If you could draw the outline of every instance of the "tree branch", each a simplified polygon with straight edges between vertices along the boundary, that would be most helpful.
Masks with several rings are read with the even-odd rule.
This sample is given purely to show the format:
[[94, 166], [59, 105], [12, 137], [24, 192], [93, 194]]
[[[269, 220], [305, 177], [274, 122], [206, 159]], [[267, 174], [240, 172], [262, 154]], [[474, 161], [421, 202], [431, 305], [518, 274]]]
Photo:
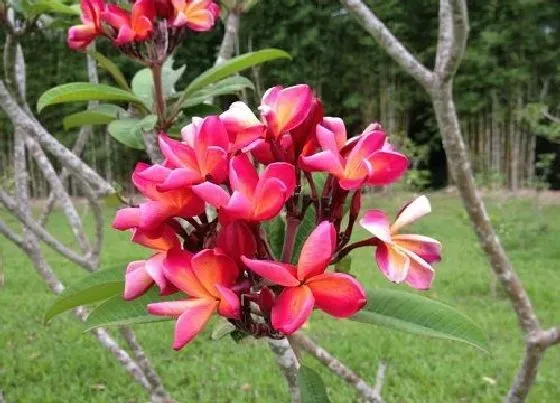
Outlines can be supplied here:
[[313, 356], [335, 374], [348, 383], [357, 390], [364, 402], [372, 402], [379, 403], [384, 401], [379, 394], [384, 376], [384, 368], [380, 364], [381, 373], [378, 377], [379, 390], [370, 386], [366, 382], [350, 369], [324, 349], [303, 333], [296, 333], [290, 337], [295, 343], [302, 347], [305, 351]]
[[114, 193], [113, 187], [107, 182], [102, 177], [64, 146], [45, 129], [42, 126], [39, 122], [29, 115], [17, 104], [8, 91], [3, 81], [0, 79], [0, 107], [4, 110], [15, 126], [19, 126], [32, 136], [67, 168], [74, 173], [84, 178], [92, 187], [97, 187], [96, 191], [100, 194], [109, 194]]
[[440, 26], [439, 33], [436, 56], [435, 73], [442, 82], [446, 82], [452, 79], [462, 60], [466, 47], [469, 31], [468, 13], [465, 0], [440, 0], [440, 7], [439, 22]]
[[267, 341], [271, 351], [275, 354], [275, 359], [279, 368], [282, 372], [287, 382], [291, 397], [292, 397], [292, 403], [301, 403], [301, 397], [299, 389], [297, 385], [297, 376], [300, 365], [292, 347], [286, 338], [278, 340], [268, 338]]
[[408, 73], [412, 76], [426, 88], [433, 82], [433, 73], [417, 60], [389, 30], [367, 6], [360, 0], [339, 0], [343, 5], [372, 36], [383, 49]]

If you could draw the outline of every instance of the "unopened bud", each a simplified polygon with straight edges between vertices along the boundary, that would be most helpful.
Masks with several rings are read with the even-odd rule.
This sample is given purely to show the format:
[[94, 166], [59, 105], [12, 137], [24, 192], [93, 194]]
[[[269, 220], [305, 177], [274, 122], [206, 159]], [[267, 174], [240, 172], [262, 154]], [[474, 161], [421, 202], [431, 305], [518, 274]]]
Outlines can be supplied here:
[[258, 298], [258, 304], [260, 309], [263, 314], [268, 315], [270, 314], [274, 303], [275, 296], [273, 292], [267, 287], [263, 287], [259, 293]]

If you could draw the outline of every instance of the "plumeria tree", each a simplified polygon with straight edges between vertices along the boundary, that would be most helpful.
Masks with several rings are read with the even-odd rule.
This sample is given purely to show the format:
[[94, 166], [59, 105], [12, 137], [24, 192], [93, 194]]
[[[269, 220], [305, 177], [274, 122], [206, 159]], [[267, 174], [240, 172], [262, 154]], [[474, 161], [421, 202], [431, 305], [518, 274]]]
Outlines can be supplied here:
[[[233, 338], [252, 337], [268, 341], [287, 380], [294, 401], [328, 401], [318, 374], [301, 365], [292, 348], [295, 344], [310, 353], [353, 386], [365, 401], [380, 401], [380, 383], [374, 388], [299, 331], [316, 308], [335, 318], [347, 318], [370, 324], [389, 326], [399, 330], [463, 341], [484, 348], [485, 336], [468, 318], [443, 303], [417, 295], [388, 289], [369, 289], [351, 271], [350, 253], [357, 248], [371, 248], [381, 274], [394, 283], [403, 283], [421, 291], [432, 287], [435, 263], [440, 260], [441, 243], [429, 237], [404, 232], [403, 228], [431, 211], [427, 198], [421, 195], [402, 207], [393, 223], [383, 211], [362, 209], [363, 188], [394, 183], [407, 171], [408, 158], [394, 149], [381, 125], [374, 122], [356, 136], [349, 135], [341, 118], [325, 116], [321, 101], [308, 85], [277, 86], [265, 91], [256, 115], [246, 103], [234, 101], [227, 110], [192, 117], [185, 109], [202, 105], [210, 97], [251, 87], [246, 78], [230, 75], [264, 61], [287, 56], [283, 51], [267, 50], [240, 56], [211, 68], [179, 92], [174, 88], [178, 76], [171, 63], [173, 51], [188, 34], [211, 29], [219, 15], [219, 6], [211, 0], [136, 0], [128, 7], [97, 0], [81, 0], [82, 23], [69, 29], [68, 44], [72, 49], [83, 50], [97, 37], [106, 37], [125, 55], [144, 65], [129, 87], [115, 64], [97, 55], [121, 88], [83, 83], [69, 83], [48, 91], [38, 102], [39, 110], [54, 103], [93, 100], [129, 103], [114, 114], [98, 110], [95, 116], [86, 111], [73, 120], [83, 124], [100, 123], [99, 115], [106, 113], [109, 133], [124, 143], [146, 149], [153, 164], [137, 163], [131, 180], [144, 198], [119, 210], [113, 222], [114, 229], [132, 232], [131, 241], [148, 249], [145, 256], [123, 268], [102, 270], [76, 283], [56, 301], [47, 313], [47, 319], [74, 306], [96, 304], [86, 323], [90, 327], [152, 322], [166, 319], [176, 321], [171, 347], [180, 351], [207, 327], [212, 316], [220, 316], [219, 333]], [[371, 234], [364, 240], [353, 236], [356, 223]]]

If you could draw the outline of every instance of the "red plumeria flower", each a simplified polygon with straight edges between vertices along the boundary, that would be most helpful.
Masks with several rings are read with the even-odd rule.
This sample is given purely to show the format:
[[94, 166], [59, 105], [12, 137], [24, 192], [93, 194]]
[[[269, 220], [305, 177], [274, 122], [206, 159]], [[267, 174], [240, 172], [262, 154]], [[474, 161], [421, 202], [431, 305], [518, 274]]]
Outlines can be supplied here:
[[[177, 217], [189, 218], [198, 215], [204, 211], [204, 202], [187, 187], [169, 191], [161, 191], [160, 186], [164, 184], [170, 172], [170, 169], [159, 165], [150, 166], [146, 164], [138, 163], [132, 175], [132, 180], [137, 189], [148, 199], [145, 202], [140, 204], [138, 211], [140, 218], [140, 228], [149, 230], [160, 227], [163, 223], [172, 218]], [[122, 217], [116, 216], [126, 222], [125, 213]]]
[[171, 0], [175, 10], [175, 17], [173, 23], [175, 27], [187, 26], [192, 30], [201, 32], [210, 30], [220, 15], [220, 10], [218, 5], [211, 0]]
[[102, 13], [102, 19], [109, 24], [118, 30], [117, 36], [115, 42], [120, 45], [136, 41], [141, 41], [146, 39], [153, 29], [152, 21], [154, 20], [156, 11], [152, 0], [137, 0], [132, 7], [130, 14], [118, 6], [111, 4], [107, 6], [107, 11]]
[[343, 318], [353, 315], [365, 305], [367, 300], [365, 291], [359, 282], [349, 275], [337, 273], [324, 273], [331, 260], [332, 255], [335, 249], [336, 235], [334, 227], [332, 223], [324, 221], [312, 232], [304, 244], [296, 266], [289, 264], [272, 261], [241, 258], [247, 267], [260, 276], [284, 288], [276, 300], [271, 312], [271, 321], [275, 329], [289, 335], [293, 333], [301, 327], [311, 314], [314, 306], [335, 317]]
[[193, 256], [188, 252], [180, 250], [171, 250], [164, 262], [164, 271], [166, 276], [176, 287], [189, 296], [186, 300], [153, 303], [148, 305], [148, 310], [150, 314], [177, 318], [173, 348], [179, 350], [193, 339], [204, 327], [214, 312], [222, 316], [235, 319], [239, 318], [240, 312], [239, 298], [232, 289], [239, 274], [239, 268], [232, 259], [218, 251], [210, 249], [205, 249]]
[[281, 210], [294, 191], [296, 182], [294, 165], [286, 163], [274, 163], [267, 166], [263, 173], [259, 175], [249, 159], [244, 153], [231, 159], [229, 173], [229, 182], [232, 191], [231, 195], [218, 185], [208, 182], [193, 186], [192, 190], [202, 199], [220, 209], [221, 218], [227, 221], [238, 220], [257, 221], [265, 221], [274, 218]]
[[420, 196], [408, 204], [398, 213], [396, 221], [391, 225], [385, 213], [379, 210], [369, 210], [360, 221], [360, 225], [374, 235], [378, 241], [376, 253], [376, 259], [381, 272], [391, 281], [398, 283], [403, 281], [417, 289], [430, 289], [434, 276], [434, 271], [431, 264], [441, 259], [441, 243], [429, 237], [413, 234], [400, 234], [399, 230], [423, 216], [431, 211], [430, 203], [425, 196]]
[[172, 139], [164, 135], [159, 135], [159, 146], [165, 158], [164, 165], [172, 169], [165, 181], [158, 189], [165, 191], [178, 188], [188, 185], [197, 184], [207, 180], [220, 184], [228, 177], [228, 157], [229, 139], [228, 134], [218, 117], [212, 116], [206, 118], [197, 124], [192, 124], [183, 129], [186, 139], [184, 143]]
[[257, 243], [253, 234], [248, 225], [243, 221], [234, 221], [222, 227], [218, 233], [216, 241], [216, 246], [233, 259], [239, 264], [241, 265], [241, 256], [254, 257], [257, 251]]
[[154, 4], [156, 15], [165, 19], [170, 22], [174, 19], [175, 9], [173, 5], [171, 0], [154, 0]]
[[406, 172], [408, 161], [405, 155], [392, 151], [386, 143], [387, 138], [384, 131], [377, 125], [370, 125], [357, 139], [353, 139], [347, 142], [347, 134], [342, 118], [324, 118], [322, 125], [317, 125], [316, 132], [317, 140], [323, 151], [310, 156], [303, 156], [301, 160], [303, 168], [309, 171], [324, 171], [338, 177], [340, 186], [346, 190], [356, 190], [365, 183], [372, 185], [386, 185], [395, 181]]
[[101, 23], [101, 13], [105, 10], [106, 6], [104, 0], [80, 0], [81, 17], [82, 24], [70, 27], [67, 40], [69, 48], [75, 50], [80, 50], [84, 49], [99, 35], [103, 34]]
[[143, 295], [154, 283], [160, 288], [160, 295], [168, 295], [178, 291], [176, 287], [166, 279], [163, 269], [163, 262], [166, 257], [168, 251], [172, 249], [180, 248], [180, 243], [174, 230], [170, 226], [166, 226], [156, 231], [145, 231], [140, 229], [136, 229], [133, 234], [132, 241], [143, 246], [154, 250], [155, 254], [147, 260], [142, 260], [130, 262], [126, 270], [124, 296], [125, 300], [131, 300]]

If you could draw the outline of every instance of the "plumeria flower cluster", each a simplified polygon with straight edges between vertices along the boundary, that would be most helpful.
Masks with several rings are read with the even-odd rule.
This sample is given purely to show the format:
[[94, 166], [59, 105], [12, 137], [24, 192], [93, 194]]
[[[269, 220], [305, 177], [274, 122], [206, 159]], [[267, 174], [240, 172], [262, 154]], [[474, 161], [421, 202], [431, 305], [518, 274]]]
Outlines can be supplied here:
[[[138, 0], [128, 1], [132, 4], [113, 4], [104, 0], [80, 0], [82, 24], [73, 26], [68, 31], [68, 44], [71, 49], [78, 50], [85, 49], [97, 36], [104, 36], [108, 38], [126, 54], [131, 57], [149, 64], [160, 61], [173, 51], [176, 45], [181, 42], [188, 30], [201, 32], [210, 30], [218, 20], [220, 13], [220, 7], [211, 0]], [[143, 44], [144, 48], [139, 47]]]
[[[266, 92], [259, 108], [260, 116], [256, 116], [245, 103], [235, 102], [221, 115], [194, 119], [182, 131], [180, 141], [159, 133], [159, 145], [165, 160], [160, 165], [137, 164], [132, 177], [133, 183], [145, 198], [140, 204], [119, 210], [113, 224], [116, 229], [133, 231], [132, 241], [152, 250], [151, 258], [130, 262], [126, 271], [124, 298], [129, 300], [139, 297], [155, 285], [162, 295], [175, 294], [176, 298], [147, 305], [148, 313], [176, 318], [174, 349], [180, 349], [198, 335], [214, 313], [228, 319], [239, 331], [253, 335], [280, 338], [298, 331], [316, 308], [338, 319], [348, 317], [362, 309], [367, 301], [366, 291], [356, 278], [331, 268], [357, 246], [376, 248], [375, 257], [382, 273], [393, 282], [402, 282], [419, 289], [430, 288], [434, 273], [432, 264], [439, 260], [441, 246], [436, 240], [418, 235], [401, 233], [402, 228], [431, 210], [427, 198], [421, 196], [404, 207], [393, 224], [381, 210], [371, 210], [361, 214], [361, 196], [364, 186], [390, 184], [399, 179], [407, 170], [407, 158], [393, 149], [380, 125], [372, 124], [360, 134], [349, 139], [342, 119], [324, 116], [321, 102], [306, 84], [287, 88], [275, 87]], [[282, 252], [277, 257], [267, 238], [267, 222], [280, 219], [286, 223]], [[311, 208], [314, 213], [315, 226], [304, 241], [297, 257], [294, 249], [298, 227]], [[360, 225], [373, 236], [350, 244], [354, 224], [359, 218]], [[325, 177], [322, 189], [317, 177]]]

